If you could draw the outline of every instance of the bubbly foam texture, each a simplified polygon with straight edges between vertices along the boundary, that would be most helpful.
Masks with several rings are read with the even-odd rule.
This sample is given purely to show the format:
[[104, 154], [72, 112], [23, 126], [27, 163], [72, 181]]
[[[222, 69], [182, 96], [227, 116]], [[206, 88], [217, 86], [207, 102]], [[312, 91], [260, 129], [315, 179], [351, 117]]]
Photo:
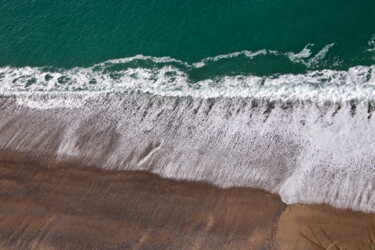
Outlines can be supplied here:
[[[81, 96], [101, 92], [121, 92], [138, 91], [163, 96], [190, 96], [194, 98], [248, 97], [270, 101], [295, 102], [314, 102], [318, 103], [327, 102], [372, 102], [375, 98], [375, 65], [369, 66], [355, 66], [346, 71], [328, 70], [320, 70], [310, 71], [304, 74], [282, 74], [267, 76], [244, 75], [230, 76], [223, 76], [195, 81], [191, 80], [189, 73], [189, 67], [197, 67], [168, 57], [158, 58], [142, 56], [137, 56], [130, 58], [112, 60], [86, 68], [75, 68], [66, 70], [58, 69], [24, 67], [20, 68], [6, 67], [0, 68], [0, 94], [4, 96], [16, 95], [29, 96], [38, 93], [48, 93], [54, 96], [64, 92], [78, 92]], [[325, 47], [313, 57], [308, 47], [313, 45], [306, 46], [301, 52], [296, 54], [290, 53], [286, 55], [290, 60], [304, 64], [311, 65], [320, 60], [333, 44]], [[207, 58], [199, 63], [205, 63], [237, 56], [241, 54], [248, 54], [251, 52], [239, 52], [213, 58]], [[154, 62], [154, 67], [131, 67], [127, 64], [137, 60]], [[50, 103], [51, 107], [71, 105], [69, 101], [61, 99], [57, 102]], [[19, 102], [30, 106], [37, 107], [36, 102], [23, 101], [22, 96]], [[257, 56], [268, 52], [264, 50], [256, 53], [251, 53], [251, 56]], [[42, 103], [43, 108], [48, 108], [48, 104]]]
[[216, 62], [220, 60], [225, 59], [234, 58], [240, 56], [244, 56], [250, 59], [252, 59], [257, 56], [264, 55], [265, 55], [268, 53], [273, 53], [264, 49], [262, 50], [261, 50], [254, 52], [246, 50], [238, 52], [228, 53], [230, 54], [219, 55], [214, 57], [210, 57], [206, 58], [199, 62], [195, 63], [192, 64], [192, 67], [196, 68], [200, 68], [206, 65], [207, 63], [212, 62]]
[[373, 52], [374, 50], [375, 52], [375, 33], [370, 40], [368, 42], [368, 46], [367, 51]]
[[[336, 207], [375, 212], [375, 140], [375, 120], [373, 116], [375, 93], [375, 66], [356, 66], [345, 71], [317, 70], [298, 75], [288, 74], [268, 76], [227, 76], [193, 82], [189, 77], [188, 68], [203, 66], [185, 63], [169, 57], [158, 58], [138, 56], [131, 58], [113, 60], [85, 68], [75, 68], [67, 70], [29, 67], [19, 68], [5, 67], [0, 69], [0, 148], [46, 156], [60, 160], [76, 161], [83, 164], [109, 169], [150, 171], [170, 178], [206, 181], [222, 187], [243, 186], [260, 188], [279, 194], [285, 203], [326, 203]], [[312, 56], [309, 44], [300, 53], [283, 55], [301, 63], [309, 63], [323, 57], [329, 46]], [[216, 60], [227, 60], [233, 57], [246, 55], [241, 53], [206, 59], [200, 63], [208, 64]], [[139, 61], [155, 63], [153, 67], [130, 67], [129, 62]], [[260, 56], [269, 50], [248, 56]]]

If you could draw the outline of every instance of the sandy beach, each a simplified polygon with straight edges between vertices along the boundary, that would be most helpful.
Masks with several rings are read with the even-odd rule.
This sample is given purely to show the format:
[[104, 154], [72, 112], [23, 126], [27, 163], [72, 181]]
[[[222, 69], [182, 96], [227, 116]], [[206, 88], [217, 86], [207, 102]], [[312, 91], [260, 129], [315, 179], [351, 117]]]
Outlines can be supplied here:
[[369, 242], [368, 231], [375, 222], [375, 214], [363, 213], [336, 209], [323, 205], [294, 205], [288, 206], [281, 201], [279, 197], [261, 190], [246, 188], [221, 189], [206, 183], [168, 180], [147, 172], [111, 171], [98, 169], [66, 162], [56, 162], [14, 153], [2, 152], [0, 156], [0, 245], [2, 249], [319, 249], [303, 237], [301, 233], [326, 248], [333, 245], [324, 233], [338, 246], [348, 249], [366, 248]]

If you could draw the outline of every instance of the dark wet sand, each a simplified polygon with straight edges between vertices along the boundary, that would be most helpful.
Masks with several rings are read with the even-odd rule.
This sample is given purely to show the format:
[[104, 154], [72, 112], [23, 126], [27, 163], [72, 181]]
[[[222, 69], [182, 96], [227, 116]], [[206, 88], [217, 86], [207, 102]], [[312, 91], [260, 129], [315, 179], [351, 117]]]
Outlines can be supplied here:
[[315, 240], [314, 233], [324, 246], [328, 247], [330, 243], [319, 228], [322, 228], [338, 244], [349, 249], [357, 249], [368, 245], [368, 236], [367, 231], [375, 221], [375, 215], [336, 209], [320, 205], [285, 205], [277, 195], [273, 195], [261, 190], [246, 188], [221, 189], [204, 183], [168, 180], [149, 173], [108, 171], [67, 163], [59, 163], [18, 154], [1, 152], [0, 157], [0, 248], [5, 249], [318, 249], [300, 235], [302, 233]]

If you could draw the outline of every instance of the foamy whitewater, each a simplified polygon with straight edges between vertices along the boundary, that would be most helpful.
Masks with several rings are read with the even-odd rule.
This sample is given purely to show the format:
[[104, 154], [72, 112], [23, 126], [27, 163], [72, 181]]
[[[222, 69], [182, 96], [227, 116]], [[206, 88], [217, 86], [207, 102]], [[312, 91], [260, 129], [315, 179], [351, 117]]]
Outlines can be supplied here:
[[[331, 70], [316, 70], [314, 66], [319, 63], [333, 44], [329, 44], [313, 56], [308, 45], [299, 53], [282, 53], [266, 50], [254, 52], [244, 51], [207, 58], [191, 64], [167, 57], [138, 56], [108, 61], [87, 68], [55, 69], [48, 67], [4, 67], [0, 69], [0, 90], [1, 98], [0, 127], [1, 149], [46, 156], [53, 159], [73, 161], [100, 168], [124, 170], [147, 170], [168, 178], [206, 181], [222, 187], [243, 186], [260, 188], [279, 194], [285, 203], [324, 203], [337, 207], [375, 213], [375, 118], [373, 112], [375, 102], [375, 65], [350, 67], [347, 71]], [[293, 62], [302, 64], [309, 68], [308, 72], [301, 74], [275, 74], [264, 76], [248, 74], [192, 80], [189, 73], [193, 69], [201, 68], [221, 60], [243, 56], [250, 59], [269, 54], [281, 56]]]

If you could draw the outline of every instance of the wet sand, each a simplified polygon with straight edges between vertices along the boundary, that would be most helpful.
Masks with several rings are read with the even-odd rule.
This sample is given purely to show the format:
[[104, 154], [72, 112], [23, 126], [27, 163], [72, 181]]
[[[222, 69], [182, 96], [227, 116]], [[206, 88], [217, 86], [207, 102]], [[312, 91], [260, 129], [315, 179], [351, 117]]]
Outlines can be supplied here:
[[0, 156], [0, 248], [5, 249], [319, 249], [303, 237], [301, 233], [327, 247], [331, 244], [321, 229], [337, 244], [351, 250], [368, 246], [368, 230], [375, 222], [375, 215], [331, 208], [323, 205], [294, 205], [288, 206], [281, 201], [279, 197], [261, 190], [246, 188], [221, 189], [205, 183], [169, 180], [147, 172], [109, 171], [70, 163], [53, 161], [19, 154], [2, 152]]

